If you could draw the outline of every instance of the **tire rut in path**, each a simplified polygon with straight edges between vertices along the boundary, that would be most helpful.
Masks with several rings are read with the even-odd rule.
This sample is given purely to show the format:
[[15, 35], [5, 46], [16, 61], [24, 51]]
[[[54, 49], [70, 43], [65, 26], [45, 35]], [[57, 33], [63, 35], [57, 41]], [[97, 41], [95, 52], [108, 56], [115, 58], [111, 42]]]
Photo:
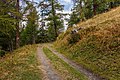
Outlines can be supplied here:
[[106, 79], [99, 76], [95, 74], [90, 71], [89, 71], [81, 66], [76, 64], [72, 61], [68, 59], [54, 49], [50, 47], [49, 43], [48, 45], [45, 46], [47, 47], [56, 55], [68, 64], [75, 69], [79, 71], [81, 72], [79, 73], [84, 73], [82, 74], [86, 75], [86, 78], [87, 76], [89, 80], [106, 80]]
[[39, 59], [41, 63], [41, 66], [40, 66], [44, 76], [45, 77], [41, 80], [61, 80], [57, 73], [54, 71], [52, 65], [51, 65], [49, 60], [44, 53], [41, 46], [40, 45], [37, 49], [38, 60]]

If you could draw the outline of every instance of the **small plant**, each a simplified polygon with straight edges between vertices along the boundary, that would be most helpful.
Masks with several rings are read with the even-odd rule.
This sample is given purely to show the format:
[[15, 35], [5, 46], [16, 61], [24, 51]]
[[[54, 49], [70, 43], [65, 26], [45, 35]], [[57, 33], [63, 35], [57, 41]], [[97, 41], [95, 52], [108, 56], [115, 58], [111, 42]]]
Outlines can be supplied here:
[[4, 50], [0, 50], [0, 57], [3, 57], [5, 55], [5, 51]]
[[80, 39], [80, 35], [77, 33], [73, 33], [75, 34], [70, 34], [70, 38], [69, 36], [68, 39], [67, 39], [69, 43], [69, 44], [73, 44], [79, 41]]

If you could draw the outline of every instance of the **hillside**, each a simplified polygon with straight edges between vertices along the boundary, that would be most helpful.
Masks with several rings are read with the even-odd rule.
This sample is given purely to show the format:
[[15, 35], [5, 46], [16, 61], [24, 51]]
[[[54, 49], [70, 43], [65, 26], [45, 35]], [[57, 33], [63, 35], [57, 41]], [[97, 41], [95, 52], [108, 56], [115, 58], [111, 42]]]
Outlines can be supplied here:
[[[110, 11], [102, 14], [97, 15], [94, 17], [86, 21], [82, 22], [76, 25], [78, 26], [74, 28], [73, 27], [68, 29], [66, 32], [61, 34], [57, 39], [57, 40], [54, 44], [57, 50], [63, 54], [67, 57], [75, 62], [80, 65], [84, 65], [82, 66], [99, 75], [100, 75], [105, 78], [111, 80], [119, 80], [120, 78], [120, 7], [115, 8]], [[75, 29], [81, 29], [77, 32], [79, 33], [71, 33], [72, 29], [73, 31]]]

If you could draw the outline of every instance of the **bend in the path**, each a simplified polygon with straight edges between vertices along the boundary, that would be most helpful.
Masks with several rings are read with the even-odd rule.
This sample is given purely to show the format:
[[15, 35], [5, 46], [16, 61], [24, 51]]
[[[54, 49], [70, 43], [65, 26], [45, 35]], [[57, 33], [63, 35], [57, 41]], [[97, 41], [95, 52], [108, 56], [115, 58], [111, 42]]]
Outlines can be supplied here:
[[51, 47], [50, 47], [49, 43], [48, 45], [46, 45], [50, 50], [60, 58], [70, 65], [71, 66], [82, 73], [87, 76], [89, 80], [107, 80], [95, 74], [90, 71], [89, 71], [81, 66], [76, 64], [72, 61], [68, 59], [61, 54]]
[[41, 46], [40, 46], [37, 48], [38, 58], [40, 60], [41, 64], [41, 68], [43, 72], [44, 78], [43, 80], [61, 80], [57, 73], [54, 71], [52, 65], [51, 65], [49, 60], [44, 53]]

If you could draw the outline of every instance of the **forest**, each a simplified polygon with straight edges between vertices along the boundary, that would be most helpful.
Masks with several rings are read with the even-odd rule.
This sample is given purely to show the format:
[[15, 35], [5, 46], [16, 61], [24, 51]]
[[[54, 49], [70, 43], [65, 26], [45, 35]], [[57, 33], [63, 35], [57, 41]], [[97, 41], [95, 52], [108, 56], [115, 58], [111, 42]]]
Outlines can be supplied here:
[[[71, 11], [73, 12], [71, 14], [57, 13], [57, 11], [61, 11], [61, 13], [64, 9], [64, 5], [62, 5], [59, 1], [55, 0], [47, 0], [39, 1], [39, 3], [35, 2], [34, 1], [34, 0], [31, 1], [27, 0], [1, 0], [0, 3], [0, 52], [1, 54], [5, 52], [6, 51], [12, 51], [15, 49], [16, 49], [21, 46], [29, 44], [42, 43], [55, 41], [58, 36], [63, 30], [65, 26], [64, 25], [64, 21], [67, 20], [68, 22], [68, 28], [79, 22], [81, 22], [93, 17], [94, 16], [98, 14], [103, 13], [108, 11], [112, 8], [117, 7], [120, 3], [120, 1], [118, 0], [73, 0], [74, 5]], [[70, 16], [69, 20], [62, 17], [67, 15], [71, 15]], [[40, 10], [37, 10], [38, 9]]]

